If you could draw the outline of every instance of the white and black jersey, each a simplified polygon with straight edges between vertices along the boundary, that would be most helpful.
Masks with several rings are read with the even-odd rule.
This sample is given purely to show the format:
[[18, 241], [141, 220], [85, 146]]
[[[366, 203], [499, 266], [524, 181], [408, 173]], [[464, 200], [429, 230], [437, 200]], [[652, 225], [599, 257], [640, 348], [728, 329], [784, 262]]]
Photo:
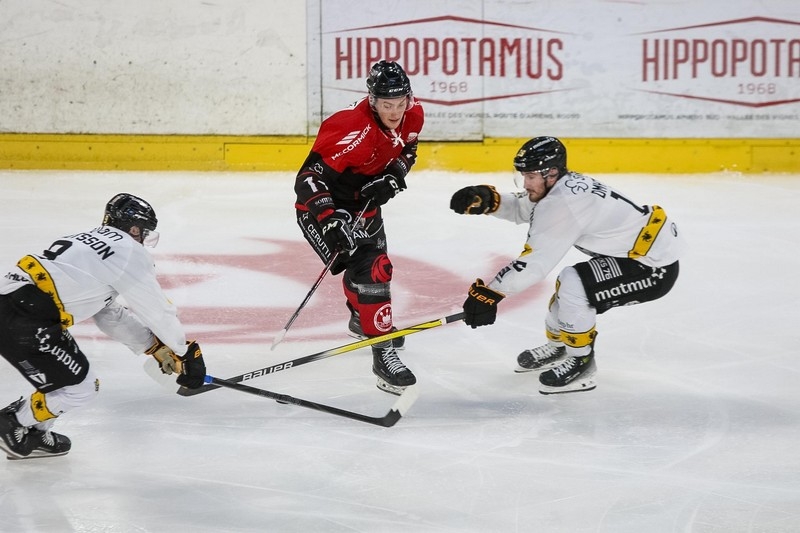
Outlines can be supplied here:
[[506, 193], [501, 195], [500, 205], [494, 216], [520, 224], [530, 223], [526, 244], [520, 256], [497, 274], [488, 287], [507, 295], [515, 294], [543, 280], [573, 246], [589, 255], [632, 259], [650, 267], [668, 266], [678, 260], [684, 245], [675, 224], [660, 206], [639, 205], [612, 188], [590, 177], [574, 172], [569, 172], [558, 180], [543, 199], [534, 204], [525, 193]]
[[[23, 257], [14, 269], [0, 279], [0, 294], [8, 294], [26, 284], [33, 283], [52, 297], [61, 314], [62, 328], [92, 317], [103, 332], [138, 353], [142, 353], [151, 345], [153, 334], [177, 353], [185, 352], [186, 338], [175, 307], [166, 297], [157, 280], [153, 259], [148, 251], [128, 234], [113, 227], [102, 226], [97, 228], [58, 239], [42, 252]], [[118, 295], [124, 299], [124, 307], [116, 301]]]

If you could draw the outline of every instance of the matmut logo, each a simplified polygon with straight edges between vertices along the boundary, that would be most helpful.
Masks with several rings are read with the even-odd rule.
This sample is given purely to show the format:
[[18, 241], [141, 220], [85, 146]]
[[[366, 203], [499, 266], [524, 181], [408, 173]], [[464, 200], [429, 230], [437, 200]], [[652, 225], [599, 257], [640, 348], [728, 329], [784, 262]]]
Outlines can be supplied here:
[[566, 61], [574, 34], [523, 25], [453, 16], [441, 16], [343, 29], [323, 33], [323, 62], [333, 66], [333, 76], [339, 90], [363, 92], [363, 85], [372, 64], [382, 59], [399, 62], [411, 79], [414, 93], [426, 103], [454, 106], [483, 101], [526, 96], [559, 91], [571, 90]]
[[652, 93], [756, 108], [800, 102], [800, 34], [800, 22], [763, 17], [751, 17], [647, 32], [634, 35], [641, 40], [641, 90]]

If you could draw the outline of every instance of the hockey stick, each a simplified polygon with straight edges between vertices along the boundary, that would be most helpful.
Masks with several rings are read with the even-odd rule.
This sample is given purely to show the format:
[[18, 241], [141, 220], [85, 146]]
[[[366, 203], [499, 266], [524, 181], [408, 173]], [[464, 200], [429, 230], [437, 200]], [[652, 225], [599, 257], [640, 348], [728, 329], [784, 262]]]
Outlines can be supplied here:
[[[229, 378], [225, 381], [237, 383], [291, 368], [315, 361], [349, 352], [364, 347], [373, 345], [382, 342], [462, 320], [465, 314], [461, 312], [444, 317], [404, 328], [379, 336], [365, 339], [281, 363], [262, 368]], [[183, 396], [191, 396], [217, 389], [220, 386], [213, 384], [209, 384], [196, 389], [189, 389], [181, 386], [177, 393]]]
[[416, 386], [409, 386], [403, 392], [387, 414], [381, 417], [373, 417], [323, 404], [297, 398], [291, 396], [249, 386], [207, 375], [204, 379], [206, 383], [212, 384], [272, 399], [281, 404], [290, 404], [376, 425], [387, 427], [392, 427], [409, 409], [419, 396]]
[[[340, 250], [336, 250], [326, 264], [316, 281], [299, 306], [283, 328], [274, 339], [272, 344], [270, 350], [274, 350], [277, 345], [282, 341], [295, 320], [306, 305], [332, 267], [334, 262], [340, 254]], [[354, 230], [363, 217], [369, 206], [371, 199], [368, 199], [364, 207], [358, 215], [352, 226]]]

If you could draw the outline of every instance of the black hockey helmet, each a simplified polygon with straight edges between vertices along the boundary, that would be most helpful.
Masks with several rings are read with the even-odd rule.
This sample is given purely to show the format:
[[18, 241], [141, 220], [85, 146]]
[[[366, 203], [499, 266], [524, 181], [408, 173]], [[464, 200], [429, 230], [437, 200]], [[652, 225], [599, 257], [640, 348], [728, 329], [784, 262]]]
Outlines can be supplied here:
[[158, 222], [155, 212], [151, 205], [139, 197], [126, 193], [118, 193], [106, 204], [103, 220], [103, 225], [117, 228], [129, 234], [140, 243], [155, 246], [158, 239], [158, 234], [155, 230]]
[[374, 100], [378, 98], [390, 99], [399, 98], [412, 95], [410, 80], [403, 69], [397, 62], [382, 60], [373, 65], [370, 70], [366, 83], [370, 97], [370, 101], [374, 106]]
[[545, 171], [551, 168], [557, 168], [559, 171], [559, 177], [563, 175], [567, 172], [567, 154], [565, 146], [557, 139], [553, 137], [543, 136], [534, 138], [526, 142], [518, 151], [513, 161], [515, 169], [520, 172]]

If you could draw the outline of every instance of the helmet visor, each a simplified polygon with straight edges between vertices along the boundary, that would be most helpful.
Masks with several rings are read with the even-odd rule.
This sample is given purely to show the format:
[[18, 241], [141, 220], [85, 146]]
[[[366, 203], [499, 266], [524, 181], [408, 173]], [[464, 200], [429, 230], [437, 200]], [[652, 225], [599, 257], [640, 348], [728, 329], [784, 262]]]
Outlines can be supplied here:
[[517, 172], [514, 176], [514, 182], [516, 187], [520, 189], [524, 189], [524, 183], [526, 178], [532, 178], [540, 177], [543, 179], [548, 179], [550, 172], [554, 167], [550, 167], [534, 170], [522, 170]]
[[158, 231], [154, 230], [144, 229], [143, 232], [142, 243], [143, 245], [151, 248], [155, 248], [159, 241], [160, 235]]

